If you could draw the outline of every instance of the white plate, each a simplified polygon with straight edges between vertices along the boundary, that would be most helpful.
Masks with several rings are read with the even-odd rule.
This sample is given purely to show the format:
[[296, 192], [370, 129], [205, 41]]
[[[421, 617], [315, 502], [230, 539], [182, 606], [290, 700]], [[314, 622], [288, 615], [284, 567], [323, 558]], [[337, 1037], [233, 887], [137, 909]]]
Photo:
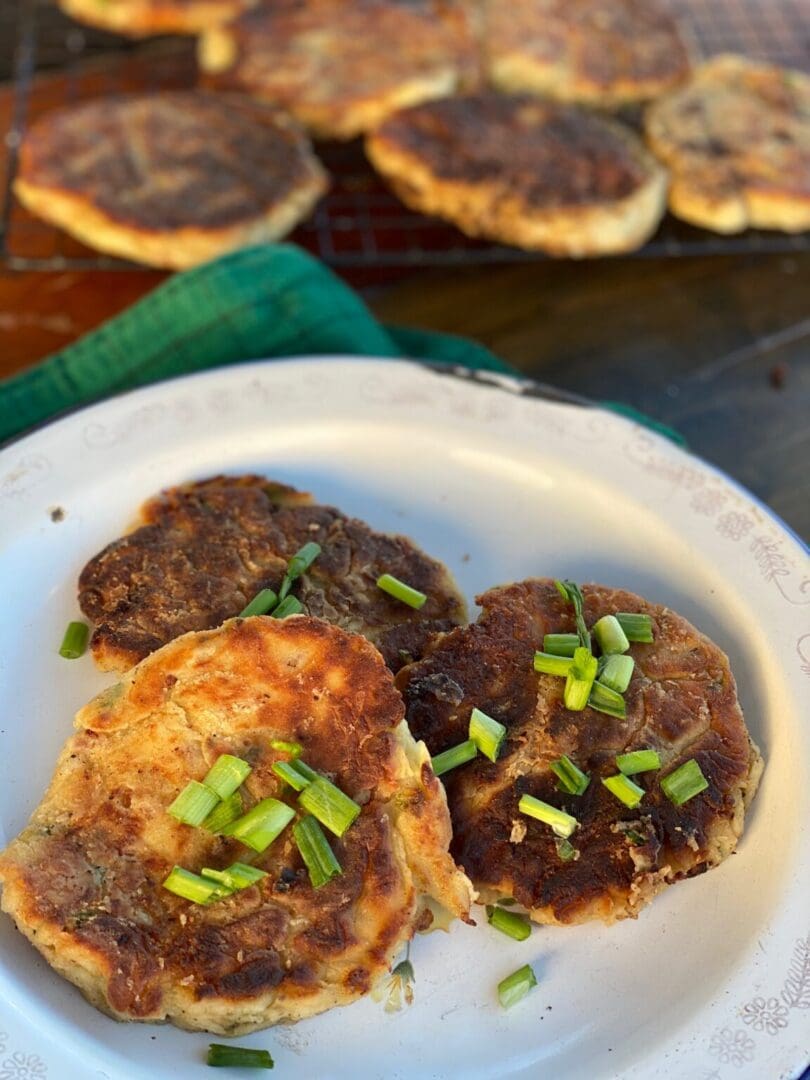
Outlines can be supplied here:
[[[76, 615], [76, 577], [85, 561], [126, 526], [142, 499], [165, 486], [222, 471], [255, 470], [303, 488], [384, 530], [405, 532], [450, 566], [468, 597], [494, 584], [547, 573], [627, 587], [683, 613], [729, 652], [748, 723], [768, 765], [738, 854], [714, 871], [665, 891], [634, 923], [537, 929], [527, 943], [514, 943], [482, 926], [422, 937], [415, 943], [416, 1003], [393, 1016], [369, 999], [292, 1027], [255, 1034], [237, 1042], [272, 1049], [279, 1078], [484, 1077], [770, 1078], [797, 1076], [810, 1059], [810, 567], [801, 545], [769, 512], [722, 475], [643, 428], [606, 412], [532, 398], [518, 381], [452, 378], [410, 363], [328, 359], [241, 366], [178, 380], [114, 399], [54, 423], [0, 453], [0, 751], [0, 842], [17, 834], [42, 795], [75, 710], [107, 680], [86, 660], [69, 664], [56, 655], [64, 625]], [[164, 1027], [117, 1024], [98, 1013], [58, 977], [2, 916], [0, 933], [0, 1080], [197, 1077], [209, 1038]], [[540, 986], [518, 1006], [504, 1013], [494, 999], [498, 979], [529, 960]]]

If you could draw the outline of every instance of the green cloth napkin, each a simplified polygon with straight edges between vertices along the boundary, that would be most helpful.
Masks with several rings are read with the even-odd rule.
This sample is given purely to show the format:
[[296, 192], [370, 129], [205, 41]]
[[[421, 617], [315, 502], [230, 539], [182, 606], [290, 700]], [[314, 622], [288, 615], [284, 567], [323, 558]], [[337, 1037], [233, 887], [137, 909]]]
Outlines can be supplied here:
[[315, 258], [291, 244], [247, 248], [183, 273], [177, 274], [131, 308], [37, 366], [0, 382], [0, 442], [71, 408], [162, 379], [252, 359], [315, 354], [342, 354], [423, 359], [513, 375], [516, 371], [479, 344], [450, 335], [384, 326], [376, 321], [358, 295]]

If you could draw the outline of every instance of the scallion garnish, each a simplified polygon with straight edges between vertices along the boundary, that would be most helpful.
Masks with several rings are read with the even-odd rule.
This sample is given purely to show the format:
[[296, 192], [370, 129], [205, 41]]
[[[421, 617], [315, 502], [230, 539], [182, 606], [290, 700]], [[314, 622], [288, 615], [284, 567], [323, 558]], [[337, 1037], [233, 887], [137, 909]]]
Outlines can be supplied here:
[[530, 936], [531, 930], [529, 920], [523, 915], [499, 907], [488, 905], [486, 909], [488, 921], [493, 927], [515, 940], [521, 941], [525, 940]]
[[533, 664], [535, 672], [555, 676], [567, 677], [574, 663], [573, 658], [544, 652], [535, 652]]
[[215, 881], [190, 872], [179, 866], [175, 866], [162, 884], [164, 888], [176, 895], [198, 904], [206, 904], [213, 900], [221, 897], [227, 893], [227, 889], [223, 890], [222, 885]]
[[333, 878], [341, 874], [342, 870], [317, 820], [311, 816], [305, 816], [293, 826], [293, 835], [298, 849], [307, 868], [312, 886], [317, 889], [324, 885]]
[[592, 631], [598, 642], [603, 653], [607, 655], [625, 653], [629, 648], [629, 641], [624, 632], [620, 623], [614, 615], [604, 615], [593, 625]]
[[268, 876], [266, 871], [240, 862], [236, 862], [227, 868], [219, 871], [207, 868], [201, 869], [201, 875], [220, 883], [233, 891], [240, 891], [249, 887]]
[[255, 595], [240, 613], [239, 617], [242, 618], [266, 614], [274, 608], [278, 602], [278, 596], [271, 588], [265, 588]]
[[632, 676], [635, 664], [633, 657], [626, 655], [619, 655], [615, 654], [603, 658], [600, 662], [600, 671], [598, 675], [598, 681], [609, 689], [621, 694], [627, 690]]
[[212, 1044], [208, 1046], [207, 1065], [217, 1067], [243, 1067], [271, 1069], [275, 1066], [269, 1051], [262, 1049], [243, 1048], [224, 1044]]
[[226, 799], [238, 789], [253, 769], [246, 761], [229, 754], [222, 754], [204, 778], [203, 783], [206, 787], [215, 792], [220, 799]]
[[297, 759], [290, 763], [301, 775], [304, 779], [310, 782], [318, 779], [321, 774], [311, 767], [304, 761], [300, 759]]
[[680, 806], [707, 788], [709, 785], [697, 761], [693, 758], [665, 777], [660, 780], [661, 788], [670, 801], [676, 806]]
[[656, 751], [648, 749], [642, 749], [615, 756], [617, 768], [625, 775], [632, 775], [660, 768], [660, 756]]
[[217, 805], [213, 809], [202, 822], [202, 827], [208, 831], [216, 834], [236, 820], [242, 815], [244, 809], [240, 793], [237, 791]]
[[476, 743], [470, 739], [431, 758], [433, 770], [436, 776], [440, 776], [453, 769], [468, 762], [477, 756], [478, 749]]
[[298, 598], [293, 596], [288, 596], [281, 600], [272, 613], [273, 618], [283, 619], [289, 616], [299, 614], [304, 611], [304, 606]]
[[626, 806], [632, 809], [639, 805], [645, 793], [644, 789], [639, 786], [623, 774], [619, 774], [602, 778], [603, 785], [618, 799]]
[[569, 709], [575, 711], [582, 711], [586, 706], [597, 673], [598, 663], [586, 647], [580, 647], [575, 650], [572, 667], [567, 674], [563, 697], [565, 706]]
[[338, 837], [342, 836], [361, 812], [361, 807], [335, 785], [323, 776], [318, 776], [298, 796], [299, 804]]
[[300, 792], [309, 785], [312, 781], [304, 776], [295, 766], [292, 762], [285, 762], [279, 761], [272, 764], [272, 769], [277, 777], [292, 787], [295, 791]]
[[205, 785], [197, 781], [191, 780], [175, 799], [168, 808], [168, 813], [182, 823], [194, 826], [200, 826], [220, 800], [218, 795]]
[[565, 793], [580, 796], [584, 793], [588, 786], [590, 781], [589, 775], [583, 772], [566, 754], [551, 763], [550, 768], [558, 778], [558, 788]]
[[531, 989], [537, 985], [537, 981], [531, 966], [527, 964], [511, 974], [500, 982], [497, 987], [500, 1004], [505, 1008], [509, 1008], [526, 996]]
[[555, 837], [555, 844], [558, 856], [563, 861], [571, 861], [576, 859], [579, 854], [578, 850], [572, 845], [568, 839], [561, 837]]
[[287, 596], [293, 583], [304, 573], [308, 570], [317, 557], [321, 554], [321, 546], [315, 542], [308, 542], [301, 547], [289, 561], [287, 569], [279, 590], [279, 602], [283, 601]]
[[559, 593], [568, 603], [572, 604], [575, 610], [575, 621], [581, 646], [591, 652], [591, 638], [584, 619], [584, 600], [581, 592], [577, 584], [569, 580], [561, 581], [555, 581], [555, 585]]
[[588, 706], [596, 710], [618, 718], [626, 718], [626, 703], [620, 694], [604, 685], [601, 681], [597, 680], [593, 684], [588, 700]]
[[652, 620], [650, 615], [638, 613], [628, 613], [618, 612], [615, 616], [629, 642], [646, 643], [653, 643]]
[[550, 826], [556, 835], [566, 838], [570, 837], [579, 824], [575, 817], [528, 794], [523, 794], [519, 802], [519, 811]]
[[477, 708], [473, 708], [470, 719], [469, 728], [469, 735], [479, 751], [492, 762], [496, 762], [507, 731], [506, 727]]
[[392, 575], [385, 573], [378, 578], [376, 584], [383, 591], [413, 608], [419, 610], [425, 603], [428, 598], [425, 594], [401, 581]]
[[82, 621], [70, 621], [64, 635], [59, 650], [59, 655], [68, 659], [78, 659], [85, 653], [89, 637], [89, 626]]
[[270, 744], [272, 749], [277, 751], [286, 753], [293, 759], [300, 757], [303, 749], [300, 743], [281, 740], [272, 740]]
[[563, 633], [559, 634], [548, 634], [544, 636], [543, 643], [543, 651], [547, 654], [557, 656], [572, 658], [575, 650], [580, 644], [579, 638], [578, 634]]
[[232, 836], [247, 846], [258, 852], [262, 852], [272, 843], [295, 816], [294, 810], [284, 803], [272, 798], [267, 798], [262, 800], [247, 813], [221, 830], [221, 835]]

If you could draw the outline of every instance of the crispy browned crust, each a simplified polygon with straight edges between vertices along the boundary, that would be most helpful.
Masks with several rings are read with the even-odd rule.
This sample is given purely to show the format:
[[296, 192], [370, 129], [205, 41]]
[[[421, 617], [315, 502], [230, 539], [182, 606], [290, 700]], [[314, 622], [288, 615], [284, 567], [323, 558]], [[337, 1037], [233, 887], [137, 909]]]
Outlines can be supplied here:
[[138, 37], [160, 34], [197, 34], [236, 16], [254, 4], [255, 0], [58, 0], [60, 8], [67, 14], [84, 23], [127, 36]]
[[531, 98], [484, 93], [428, 103], [396, 114], [366, 138], [367, 156], [409, 207], [450, 219], [466, 233], [559, 255], [582, 256], [629, 250], [641, 245], [657, 227], [665, 207], [666, 175], [632, 132], [619, 123], [575, 107]]
[[[435, 754], [466, 739], [471, 707], [478, 707], [507, 726], [507, 741], [496, 765], [481, 757], [444, 777], [454, 826], [453, 852], [485, 899], [514, 896], [537, 921], [566, 924], [599, 918], [607, 922], [634, 916], [664, 886], [712, 867], [731, 854], [743, 829], [744, 813], [758, 783], [763, 763], [747, 732], [726, 656], [675, 612], [627, 592], [594, 585], [583, 586], [588, 626], [605, 614], [623, 611], [646, 612], [653, 618], [654, 644], [630, 646], [637, 665], [627, 693], [626, 721], [591, 710], [569, 712], [562, 703], [563, 680], [534, 673], [532, 659], [547, 632], [574, 632], [573, 609], [562, 601], [551, 580], [534, 580], [491, 590], [479, 598], [483, 611], [477, 623], [441, 637], [421, 662], [403, 669], [397, 677], [411, 730]], [[641, 747], [659, 751], [662, 769], [636, 778], [647, 791], [640, 808], [627, 810], [599, 780], [616, 773], [615, 754]], [[550, 828], [519, 813], [518, 801], [525, 792], [572, 813], [581, 824], [571, 840], [581, 854], [576, 861], [562, 862]], [[696, 758], [710, 785], [707, 790], [676, 809], [661, 792], [659, 780], [689, 758]], [[588, 788], [580, 798], [561, 794], [549, 765], [564, 753], [592, 777]]]
[[688, 49], [673, 17], [654, 0], [514, 0], [508, 4], [495, 0], [485, 0], [483, 45], [489, 79], [498, 89], [509, 92], [532, 92], [562, 100], [609, 108], [652, 99], [686, 80], [690, 67]]
[[478, 81], [479, 61], [473, 34], [470, 5], [463, 0], [357, 0], [349, 5], [341, 0], [284, 0], [252, 10], [201, 39], [200, 64], [214, 79], [216, 85], [238, 89], [284, 107], [319, 138], [349, 139], [377, 125], [387, 115], [399, 108], [452, 93]]
[[670, 168], [672, 175], [669, 203], [672, 212], [688, 222], [723, 233], [735, 233], [752, 226], [794, 232], [810, 229], [810, 75], [729, 55], [715, 57], [697, 70], [688, 85], [649, 107], [645, 120], [646, 138], [653, 152]]
[[[310, 1015], [365, 994], [387, 970], [401, 945], [428, 922], [429, 897], [457, 917], [468, 918], [472, 889], [449, 856], [450, 824], [444, 795], [424, 748], [413, 741], [404, 722], [402, 702], [378, 652], [362, 638], [311, 618], [233, 620], [218, 630], [186, 635], [154, 654], [79, 712], [49, 789], [27, 827], [0, 857], [3, 909], [59, 972], [75, 983], [93, 1004], [121, 1020], [171, 1021], [183, 1027], [235, 1034]], [[319, 890], [313, 890], [289, 828], [260, 856], [233, 840], [177, 823], [165, 810], [189, 779], [201, 779], [220, 754], [228, 752], [248, 760], [254, 769], [243, 787], [246, 807], [265, 797], [296, 800], [272, 772], [272, 763], [287, 756], [271, 747], [273, 738], [301, 743], [305, 760], [363, 805], [361, 815], [341, 839], [329, 836], [344, 873]], [[236, 859], [252, 862], [269, 873], [259, 884], [205, 908], [173, 896], [161, 884], [175, 863], [191, 870], [226, 867]]]
[[290, 118], [265, 105], [230, 95], [182, 91], [97, 99], [48, 114], [28, 132], [22, 146], [16, 193], [31, 210], [95, 247], [151, 264], [177, 267], [192, 265], [244, 243], [281, 237], [307, 215], [326, 187], [326, 176], [312, 153], [305, 135]]
[[[260, 477], [219, 477], [170, 489], [142, 506], [138, 528], [107, 546], [84, 567], [79, 579], [79, 600], [83, 613], [96, 624], [90, 645], [98, 665], [106, 670], [124, 670], [171, 639], [189, 631], [210, 628], [239, 613], [261, 588], [279, 588], [289, 558], [307, 541], [317, 541], [323, 552], [293, 590], [309, 613], [366, 636], [380, 649], [388, 665], [395, 671], [407, 660], [420, 657], [424, 644], [436, 631], [449, 629], [465, 620], [465, 604], [447, 570], [405, 538], [374, 533], [364, 522], [346, 517], [334, 508], [312, 504], [311, 496]], [[375, 586], [378, 576], [387, 571], [429, 596], [419, 612], [388, 596]]]

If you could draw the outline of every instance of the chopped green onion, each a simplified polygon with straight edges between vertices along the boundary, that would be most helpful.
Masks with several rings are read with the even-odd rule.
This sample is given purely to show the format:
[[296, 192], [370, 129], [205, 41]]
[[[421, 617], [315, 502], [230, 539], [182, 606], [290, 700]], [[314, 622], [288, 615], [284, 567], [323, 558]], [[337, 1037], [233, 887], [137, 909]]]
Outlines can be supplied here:
[[283, 601], [287, 596], [292, 585], [312, 564], [321, 553], [321, 546], [315, 542], [308, 542], [302, 546], [290, 560], [279, 590], [279, 602]]
[[632, 656], [614, 654], [600, 659], [600, 671], [598, 675], [598, 681], [609, 689], [621, 694], [627, 690], [634, 670], [635, 662]]
[[381, 575], [376, 582], [378, 588], [415, 609], [421, 609], [428, 598], [425, 594], [401, 581], [392, 575], [386, 573]]
[[254, 1049], [238, 1047], [224, 1044], [209, 1044], [207, 1065], [217, 1067], [243, 1067], [271, 1069], [275, 1066], [269, 1051], [262, 1049]]
[[202, 823], [202, 827], [208, 831], [216, 834], [239, 818], [243, 812], [243, 805], [241, 795], [235, 791], [231, 796], [221, 801], [207, 816]]
[[257, 852], [262, 852], [276, 839], [295, 816], [294, 810], [284, 803], [272, 798], [267, 798], [262, 800], [243, 816], [221, 830], [221, 835], [232, 836]]
[[226, 799], [238, 789], [252, 770], [251, 766], [245, 761], [232, 755], [223, 754], [217, 760], [203, 780], [203, 784], [217, 794], [220, 799]]
[[298, 797], [299, 804], [338, 837], [342, 836], [361, 812], [361, 807], [335, 785], [323, 776], [319, 776], [306, 786]]
[[319, 778], [321, 774], [309, 766], [307, 763], [300, 759], [297, 759], [290, 763], [303, 778], [310, 782]]
[[440, 776], [453, 769], [468, 762], [477, 756], [478, 748], [476, 743], [470, 739], [437, 755], [432, 758], [432, 767], [436, 776]]
[[492, 762], [496, 762], [507, 732], [506, 727], [477, 708], [473, 708], [469, 725], [469, 735], [479, 751]]
[[577, 630], [581, 646], [591, 652], [591, 639], [583, 615], [584, 600], [582, 594], [577, 584], [569, 580], [563, 582], [555, 581], [555, 585], [563, 598], [574, 607]]
[[592, 631], [598, 642], [603, 653], [607, 655], [614, 654], [624, 654], [629, 648], [629, 642], [617, 618], [613, 615], [605, 615], [594, 624]]
[[535, 652], [534, 657], [534, 668], [535, 672], [549, 675], [565, 677], [569, 674], [574, 662], [572, 658], [551, 654], [544, 652]]
[[304, 606], [298, 598], [291, 596], [286, 596], [278, 605], [272, 613], [273, 618], [283, 619], [289, 616], [299, 614], [304, 611]]
[[500, 1004], [505, 1008], [509, 1008], [521, 1000], [531, 989], [537, 985], [537, 980], [531, 967], [528, 963], [501, 981], [497, 987]]
[[634, 808], [638, 806], [646, 791], [623, 774], [619, 774], [601, 779], [603, 784], [617, 799], [629, 808]]
[[519, 802], [519, 811], [550, 826], [556, 835], [566, 838], [570, 837], [579, 824], [575, 817], [544, 802], [528, 794], [523, 794]]
[[568, 756], [564, 755], [550, 764], [550, 768], [558, 778], [558, 789], [568, 794], [580, 796], [585, 792], [590, 782], [590, 776], [584, 773]]
[[272, 749], [289, 754], [292, 759], [300, 757], [303, 749], [302, 744], [295, 742], [290, 742], [282, 740], [272, 740], [270, 744]]
[[561, 837], [555, 837], [555, 844], [558, 856], [563, 861], [571, 861], [577, 859], [579, 854], [578, 850], [572, 845], [568, 839]]
[[643, 749], [618, 755], [615, 759], [617, 767], [625, 775], [633, 775], [655, 769], [659, 769], [661, 764], [659, 755], [655, 750]]
[[626, 718], [626, 705], [622, 696], [599, 681], [594, 681], [588, 700], [588, 706], [596, 710], [618, 718]]
[[198, 904], [205, 904], [224, 895], [222, 887], [218, 882], [205, 878], [186, 870], [179, 866], [175, 866], [163, 883], [164, 888], [176, 895]]
[[488, 921], [492, 926], [513, 939], [519, 941], [525, 940], [530, 936], [531, 930], [529, 920], [524, 916], [517, 913], [508, 911], [503, 908], [488, 905], [486, 909]]
[[293, 833], [296, 844], [308, 871], [311, 883], [314, 888], [320, 888], [333, 878], [341, 874], [342, 870], [317, 820], [311, 816], [305, 816], [293, 826]]
[[676, 806], [680, 806], [710, 786], [694, 757], [665, 777], [660, 780], [661, 788], [670, 801]]
[[236, 862], [227, 868], [220, 871], [203, 867], [201, 873], [203, 877], [209, 878], [222, 884], [232, 891], [239, 891], [249, 887], [268, 876], [266, 871], [240, 862]]
[[578, 634], [562, 633], [560, 634], [548, 634], [544, 636], [543, 643], [543, 651], [547, 654], [564, 657], [573, 657], [574, 651], [580, 644]]
[[311, 783], [292, 763], [279, 761], [272, 764], [272, 770], [276, 776], [291, 787], [297, 792], [301, 791]]
[[566, 708], [575, 711], [582, 711], [586, 706], [597, 673], [598, 663], [586, 647], [576, 648], [572, 666], [567, 676], [563, 697]]
[[200, 826], [220, 800], [218, 795], [204, 784], [193, 780], [188, 783], [168, 808], [168, 813], [182, 823], [194, 826]]
[[59, 655], [68, 659], [78, 659], [85, 653], [89, 637], [89, 626], [83, 622], [77, 621], [71, 621], [68, 625], [59, 649]]
[[275, 607], [278, 602], [278, 596], [271, 588], [265, 588], [255, 595], [240, 613], [240, 618], [245, 618], [265, 614]]
[[646, 614], [617, 612], [615, 616], [629, 642], [649, 643], [653, 642], [652, 621], [651, 616]]

